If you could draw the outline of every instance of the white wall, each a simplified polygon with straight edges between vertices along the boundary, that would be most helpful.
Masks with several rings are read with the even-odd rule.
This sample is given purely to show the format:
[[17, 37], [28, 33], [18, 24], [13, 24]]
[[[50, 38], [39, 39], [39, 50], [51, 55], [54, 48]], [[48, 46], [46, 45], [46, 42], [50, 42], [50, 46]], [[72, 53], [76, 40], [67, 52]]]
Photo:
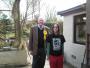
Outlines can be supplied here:
[[[80, 13], [73, 14], [66, 16], [64, 16], [64, 20], [63, 27], [64, 31], [63, 29], [63, 33], [65, 37], [66, 41], [64, 47], [65, 45], [64, 50], [65, 54], [64, 52], [65, 55], [65, 60], [74, 66], [78, 68], [81, 68], [81, 64], [83, 60], [85, 49], [85, 45], [82, 45], [73, 43], [73, 22], [74, 24], [73, 20], [73, 16], [76, 15], [81, 14], [86, 12], [82, 12]], [[72, 55], [75, 57], [77, 58], [75, 59], [73, 58]]]
[[86, 8], [87, 18], [87, 24], [86, 22], [87, 26], [87, 33], [89, 33], [90, 35], [90, 0], [87, 0]]

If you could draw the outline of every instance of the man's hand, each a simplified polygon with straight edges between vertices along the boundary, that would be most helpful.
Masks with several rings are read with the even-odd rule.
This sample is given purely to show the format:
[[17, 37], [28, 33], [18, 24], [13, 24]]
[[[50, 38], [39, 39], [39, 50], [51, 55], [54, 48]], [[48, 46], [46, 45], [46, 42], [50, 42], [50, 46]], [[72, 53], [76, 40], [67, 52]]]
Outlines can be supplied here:
[[47, 56], [46, 59], [49, 60], [49, 56]]
[[30, 54], [33, 55], [33, 51], [30, 51]]

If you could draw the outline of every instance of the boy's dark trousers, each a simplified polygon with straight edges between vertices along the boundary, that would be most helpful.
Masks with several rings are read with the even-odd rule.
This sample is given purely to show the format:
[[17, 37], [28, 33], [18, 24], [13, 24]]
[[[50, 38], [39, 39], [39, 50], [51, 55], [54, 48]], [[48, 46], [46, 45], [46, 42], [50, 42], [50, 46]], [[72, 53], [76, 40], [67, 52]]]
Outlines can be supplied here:
[[44, 68], [46, 56], [45, 49], [44, 48], [40, 48], [37, 53], [38, 54], [33, 56], [32, 68]]

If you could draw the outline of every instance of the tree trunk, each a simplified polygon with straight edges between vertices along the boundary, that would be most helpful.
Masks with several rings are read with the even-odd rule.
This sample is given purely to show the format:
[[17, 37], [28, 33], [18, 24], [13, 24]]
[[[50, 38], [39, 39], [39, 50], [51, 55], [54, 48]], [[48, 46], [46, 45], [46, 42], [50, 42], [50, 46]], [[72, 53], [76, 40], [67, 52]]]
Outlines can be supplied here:
[[20, 0], [15, 0], [14, 4], [13, 5], [12, 14], [15, 24], [15, 33], [17, 46], [18, 48], [21, 42], [21, 36], [22, 32], [21, 34], [21, 29], [20, 16]]

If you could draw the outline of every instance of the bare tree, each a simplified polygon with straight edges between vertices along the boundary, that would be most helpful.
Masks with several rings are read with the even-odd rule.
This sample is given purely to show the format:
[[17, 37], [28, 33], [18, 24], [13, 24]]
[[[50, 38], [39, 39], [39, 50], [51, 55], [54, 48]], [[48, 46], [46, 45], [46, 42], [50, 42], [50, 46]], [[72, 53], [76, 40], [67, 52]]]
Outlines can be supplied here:
[[11, 10], [13, 6], [13, 4], [15, 0], [1, 0], [7, 7], [10, 11]]
[[21, 32], [22, 34], [21, 30], [20, 17], [20, 5], [19, 7], [20, 3], [20, 0], [15, 0], [14, 4], [13, 5], [12, 14], [15, 24], [15, 30], [16, 28], [15, 32], [16, 36], [15, 34], [16, 38], [17, 47], [20, 45], [21, 41]]
[[56, 11], [53, 7], [52, 9], [48, 8], [46, 10], [46, 16], [45, 17], [47, 22], [52, 23], [56, 22], [57, 21], [56, 12]]
[[[37, 17], [41, 14], [40, 13], [40, 4], [41, 0], [26, 0], [26, 9], [24, 14], [22, 14], [21, 23], [23, 23], [21, 24], [26, 23], [26, 22], [29, 17], [30, 20], [30, 17], [33, 19]], [[38, 15], [38, 16], [37, 16], [37, 15]]]
[[[22, 15], [20, 12], [20, 4], [21, 0], [12, 0], [14, 1], [10, 0], [2, 0], [8, 7], [10, 10], [12, 7], [12, 16], [15, 23], [15, 30], [16, 28], [15, 33], [16, 38], [17, 46], [19, 46], [21, 42], [21, 37], [24, 25], [25, 25], [27, 20], [30, 15], [31, 15], [33, 20], [34, 17], [36, 12], [38, 12], [39, 16], [40, 14], [40, 1], [42, 0], [26, 0], [26, 7], [25, 14]], [[8, 2], [8, 3], [7, 4], [7, 2]]]
[[[27, 24], [25, 23], [29, 20], [27, 19], [32, 19], [32, 21], [38, 21], [37, 20], [40, 14], [40, 4], [41, 0], [26, 0], [26, 9], [24, 14], [22, 14], [21, 19], [21, 28], [23, 32], [24, 28], [23, 27]], [[37, 11], [37, 15], [36, 13]], [[34, 22], [32, 22], [32, 23], [33, 23]]]
[[49, 23], [53, 24], [54, 23], [58, 23], [60, 27], [60, 32], [62, 35], [63, 31], [63, 21], [59, 18], [58, 20], [57, 15], [55, 8], [54, 8], [49, 9], [48, 7], [46, 14], [46, 22]]

